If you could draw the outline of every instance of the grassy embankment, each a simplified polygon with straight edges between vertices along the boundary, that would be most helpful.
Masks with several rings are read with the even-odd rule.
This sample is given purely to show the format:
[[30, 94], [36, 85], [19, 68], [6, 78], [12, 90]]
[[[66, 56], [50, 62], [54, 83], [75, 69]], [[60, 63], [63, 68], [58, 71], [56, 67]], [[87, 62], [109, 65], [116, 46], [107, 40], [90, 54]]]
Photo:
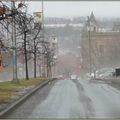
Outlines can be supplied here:
[[24, 80], [20, 80], [19, 84], [17, 84], [10, 82], [1, 82], [0, 85], [0, 104], [9, 102], [9, 100], [10, 100], [15, 96], [19, 96], [20, 95], [20, 91], [24, 89], [25, 88], [36, 85], [40, 84], [42, 81], [46, 80], [46, 78], [35, 78], [37, 79]]

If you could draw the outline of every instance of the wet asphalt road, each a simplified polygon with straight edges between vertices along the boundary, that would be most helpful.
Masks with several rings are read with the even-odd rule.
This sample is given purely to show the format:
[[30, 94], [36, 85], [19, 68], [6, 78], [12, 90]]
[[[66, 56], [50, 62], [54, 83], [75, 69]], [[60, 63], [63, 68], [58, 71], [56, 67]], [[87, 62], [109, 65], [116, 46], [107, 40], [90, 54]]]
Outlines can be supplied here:
[[38, 91], [31, 97], [15, 110], [10, 113], [6, 118], [120, 118], [120, 91], [108, 85], [103, 82], [97, 82], [85, 80], [61, 80], [52, 82]]

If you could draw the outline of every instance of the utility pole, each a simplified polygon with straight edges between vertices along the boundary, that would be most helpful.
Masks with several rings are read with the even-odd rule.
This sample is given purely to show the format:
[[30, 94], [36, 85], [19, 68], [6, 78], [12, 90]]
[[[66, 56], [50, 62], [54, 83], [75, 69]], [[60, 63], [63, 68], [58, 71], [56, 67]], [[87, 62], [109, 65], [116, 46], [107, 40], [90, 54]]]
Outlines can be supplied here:
[[[42, 28], [41, 26], [42, 30], [42, 35], [43, 39], [42, 43], [43, 41], [42, 46], [42, 50], [44, 53], [43, 49], [44, 51], [44, 43], [45, 45], [44, 40], [44, 36], [45, 38], [44, 33], [44, 1], [42, 0]], [[46, 76], [45, 71], [45, 55], [43, 53], [42, 58], [42, 64], [43, 68], [42, 71], [42, 76], [45, 77]]]
[[89, 71], [91, 76], [92, 71], [92, 67], [91, 58], [91, 44], [90, 31], [90, 19], [88, 15], [88, 33], [89, 45]]
[[[16, 32], [15, 19], [15, 15], [13, 15], [12, 18], [12, 40], [13, 54], [13, 82], [18, 83], [19, 81], [18, 82], [17, 71], [17, 55], [16, 42]], [[11, 0], [11, 9], [13, 13], [16, 11], [15, 6], [15, 0]]]

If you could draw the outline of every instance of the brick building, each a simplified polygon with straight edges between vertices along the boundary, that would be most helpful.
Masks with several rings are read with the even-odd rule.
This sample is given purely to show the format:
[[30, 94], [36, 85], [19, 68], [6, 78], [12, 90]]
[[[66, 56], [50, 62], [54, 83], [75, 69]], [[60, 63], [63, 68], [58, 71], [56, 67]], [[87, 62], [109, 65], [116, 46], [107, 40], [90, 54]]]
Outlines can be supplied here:
[[[93, 12], [92, 12], [89, 21], [90, 19], [90, 32], [87, 31], [88, 25], [87, 23], [86, 25], [82, 32], [81, 41], [81, 46], [82, 64], [82, 69], [87, 70], [85, 71], [89, 70], [90, 64], [90, 55], [91, 57], [91, 63], [92, 71], [95, 70], [105, 67], [119, 67], [120, 65], [120, 34], [119, 32], [111, 31], [107, 32], [102, 32], [100, 27], [98, 23], [96, 21]], [[91, 53], [89, 51], [90, 49]]]

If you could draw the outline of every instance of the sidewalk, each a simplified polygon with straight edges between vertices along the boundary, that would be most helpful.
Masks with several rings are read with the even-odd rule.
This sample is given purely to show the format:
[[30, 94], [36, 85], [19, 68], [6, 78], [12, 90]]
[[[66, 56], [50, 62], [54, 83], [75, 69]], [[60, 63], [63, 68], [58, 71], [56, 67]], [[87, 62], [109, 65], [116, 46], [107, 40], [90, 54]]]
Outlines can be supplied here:
[[120, 77], [113, 77], [109, 78], [99, 79], [97, 78], [92, 80], [95, 81], [102, 81], [106, 83], [107, 84], [111, 85], [111, 86], [120, 90]]
[[101, 80], [102, 81], [109, 82], [113, 83], [120, 84], [120, 77], [112, 77], [110, 78], [104, 78], [102, 79], [96, 78], [96, 80]]

